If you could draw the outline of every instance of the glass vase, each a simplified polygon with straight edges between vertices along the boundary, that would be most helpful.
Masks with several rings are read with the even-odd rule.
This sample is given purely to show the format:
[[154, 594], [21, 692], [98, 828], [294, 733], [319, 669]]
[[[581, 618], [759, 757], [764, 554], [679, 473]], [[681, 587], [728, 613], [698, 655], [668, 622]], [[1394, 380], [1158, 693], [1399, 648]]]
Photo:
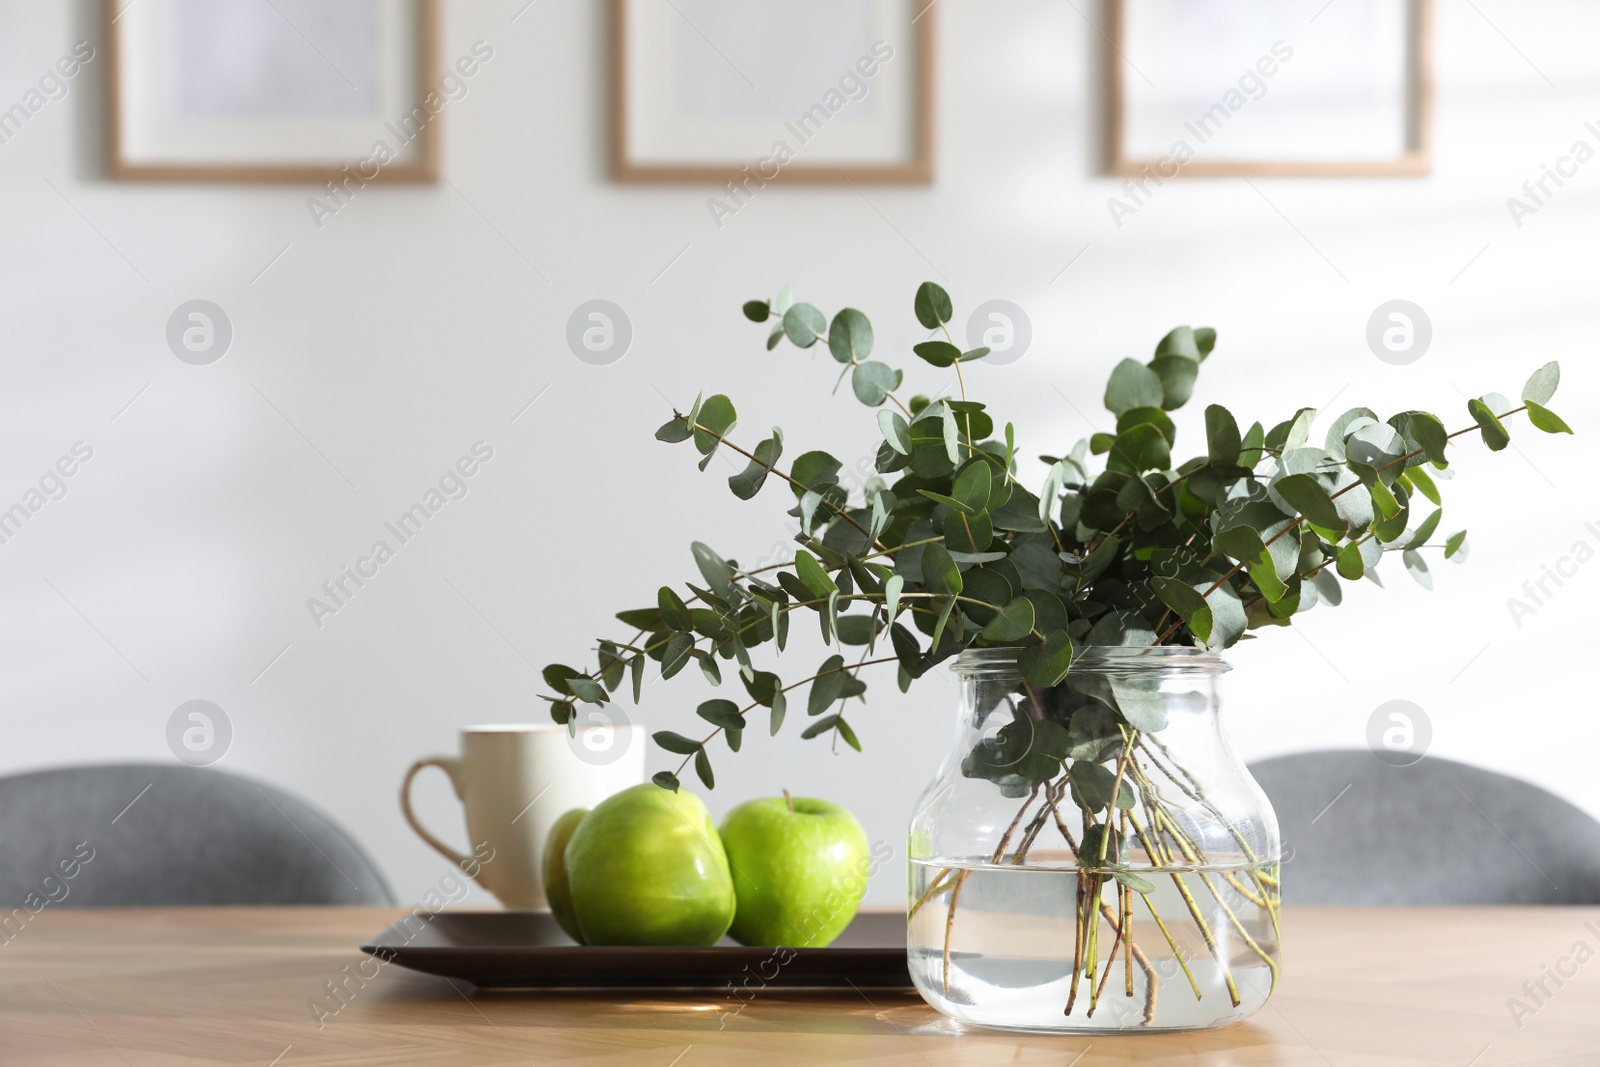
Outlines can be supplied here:
[[1230, 745], [1221, 724], [1216, 684], [1228, 667], [1216, 654], [1185, 647], [1095, 647], [1081, 650], [1063, 684], [1044, 690], [1024, 682], [1013, 649], [968, 649], [953, 664], [962, 686], [954, 746], [916, 807], [909, 830], [909, 968], [918, 990], [933, 1007], [961, 1022], [1007, 1029], [1083, 1033], [1208, 1029], [1242, 1019], [1265, 1004], [1279, 976], [1279, 832], [1270, 804]]

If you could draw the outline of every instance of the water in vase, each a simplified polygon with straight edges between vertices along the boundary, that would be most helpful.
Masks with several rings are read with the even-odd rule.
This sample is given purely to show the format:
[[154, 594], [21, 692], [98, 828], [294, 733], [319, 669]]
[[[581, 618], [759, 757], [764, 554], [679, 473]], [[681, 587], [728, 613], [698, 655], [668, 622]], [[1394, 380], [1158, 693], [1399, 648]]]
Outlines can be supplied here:
[[[1259, 1009], [1272, 990], [1279, 951], [1276, 866], [1239, 863], [1139, 871], [1126, 897], [1107, 871], [1097, 880], [1065, 864], [1020, 866], [964, 861], [913, 860], [911, 899], [920, 902], [907, 928], [911, 977], [926, 999], [946, 1014], [973, 1024], [1013, 1029], [1092, 1032], [1202, 1028], [1226, 1024]], [[1099, 908], [1079, 906], [1080, 884], [1092, 888], [1099, 880]], [[1118, 936], [1131, 909], [1131, 944]], [[1094, 911], [1093, 930], [1079, 917]]]

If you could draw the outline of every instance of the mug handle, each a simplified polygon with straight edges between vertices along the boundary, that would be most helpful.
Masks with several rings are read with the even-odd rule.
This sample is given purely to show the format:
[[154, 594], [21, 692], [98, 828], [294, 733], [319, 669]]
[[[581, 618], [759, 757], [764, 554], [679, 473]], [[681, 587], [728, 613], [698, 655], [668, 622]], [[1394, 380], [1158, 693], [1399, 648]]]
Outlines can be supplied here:
[[404, 778], [400, 794], [403, 815], [410, 826], [423, 840], [460, 869], [467, 870], [474, 861], [469, 857], [457, 852], [436, 837], [423, 826], [417, 818], [412, 806], [410, 793], [413, 780], [420, 771], [429, 766], [437, 766], [448, 775], [458, 799], [463, 799], [459, 778], [460, 762], [458, 757], [444, 756], [430, 756], [416, 761], [409, 768]]

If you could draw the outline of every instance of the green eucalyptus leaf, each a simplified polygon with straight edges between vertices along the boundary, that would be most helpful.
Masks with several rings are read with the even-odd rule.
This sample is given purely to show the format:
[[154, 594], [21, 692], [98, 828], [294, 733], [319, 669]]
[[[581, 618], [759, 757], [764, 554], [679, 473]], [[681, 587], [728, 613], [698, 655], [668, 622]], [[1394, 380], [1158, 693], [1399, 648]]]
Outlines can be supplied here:
[[658, 592], [658, 609], [664, 623], [675, 630], [686, 631], [691, 629], [693, 625], [692, 617], [686, 605], [670, 586], [662, 586]]
[[1499, 452], [1509, 445], [1509, 435], [1500, 419], [1482, 399], [1474, 399], [1468, 401], [1468, 409], [1480, 429], [1482, 438], [1491, 450]]
[[1380, 480], [1376, 480], [1367, 487], [1376, 510], [1386, 519], [1394, 518], [1401, 512], [1401, 505], [1392, 490]]
[[1199, 368], [1198, 362], [1185, 356], [1156, 356], [1149, 366], [1160, 381], [1163, 393], [1162, 407], [1167, 410], [1174, 410], [1186, 404], [1192, 395]]
[[1212, 627], [1211, 611], [1200, 591], [1175, 578], [1156, 576], [1150, 579], [1152, 589], [1167, 607], [1183, 619], [1197, 639], [1203, 643], [1209, 639]]
[[760, 671], [743, 678], [746, 689], [752, 699], [762, 706], [770, 706], [783, 687], [779, 676], [771, 672]]
[[1557, 362], [1552, 361], [1540, 368], [1529, 378], [1522, 391], [1521, 395], [1524, 402], [1541, 405], [1546, 405], [1558, 388], [1560, 381], [1560, 368]]
[[714, 789], [715, 782], [710, 761], [706, 751], [703, 747], [694, 755], [694, 766], [696, 774], [707, 789]]
[[1029, 647], [1018, 656], [1018, 668], [1027, 682], [1042, 688], [1052, 688], [1060, 683], [1067, 675], [1073, 659], [1073, 645], [1070, 636], [1065, 631], [1057, 631], [1046, 635], [1042, 643]]
[[909, 456], [912, 451], [910, 426], [899, 413], [891, 410], [882, 410], [877, 415], [879, 427], [889, 446], [900, 455]]
[[585, 677], [584, 672], [563, 664], [552, 664], [542, 669], [542, 677], [546, 684], [558, 693], [566, 695], [572, 695], [572, 691], [567, 684], [570, 679]]
[[821, 311], [812, 305], [805, 303], [799, 303], [789, 308], [785, 313], [782, 321], [783, 329], [791, 342], [802, 348], [808, 348], [814, 345], [828, 327], [826, 318]]
[[[1172, 330], [1159, 341], [1154, 352], [1155, 357], [1170, 356], [1181, 356], [1197, 363], [1202, 359], [1202, 355], [1196, 331], [1188, 326], [1180, 326]], [[1210, 330], [1211, 342], [1214, 343], [1215, 332]]]
[[[931, 636], [930, 655], [937, 653], [941, 646], [941, 641], [957, 603], [956, 597], [952, 596], [945, 600]], [[960, 629], [958, 624], [958, 634]]]
[[796, 552], [794, 563], [795, 572], [813, 598], [825, 598], [832, 594], [839, 592], [839, 587], [813, 555], [805, 550], [801, 549]]
[[960, 435], [959, 426], [954, 411], [949, 404], [941, 404], [941, 434], [947, 456], [951, 464], [960, 463]]
[[753, 453], [755, 457], [741, 473], [729, 477], [728, 482], [730, 489], [739, 499], [746, 500], [753, 498], [761, 489], [768, 475], [775, 469], [782, 452], [783, 443], [781, 431], [774, 426], [772, 436], [757, 444]]
[[1408, 551], [1414, 550], [1423, 546], [1436, 530], [1442, 517], [1442, 509], [1435, 509], [1422, 523], [1412, 537], [1404, 547]]
[[1137, 794], [1131, 782], [1124, 780], [1119, 784], [1116, 773], [1102, 764], [1078, 759], [1070, 767], [1070, 777], [1074, 793], [1088, 810], [1098, 812], [1113, 806], [1127, 810], [1133, 809], [1137, 802]]
[[1214, 465], [1233, 466], [1239, 463], [1242, 442], [1238, 425], [1233, 415], [1221, 405], [1211, 405], [1206, 408], [1205, 416], [1209, 459]]
[[1305, 516], [1308, 521], [1322, 528], [1342, 532], [1346, 527], [1346, 523], [1324, 485], [1312, 474], [1294, 474], [1279, 480], [1274, 486], [1275, 491], [1298, 513]]
[[847, 721], [841, 716], [836, 724], [839, 735], [851, 748], [858, 752], [862, 751], [861, 743]]
[[1212, 633], [1205, 641], [1206, 648], [1218, 650], [1229, 648], [1243, 636], [1248, 626], [1248, 620], [1237, 590], [1226, 581], [1217, 586], [1214, 581], [1196, 585], [1197, 591], [1202, 593], [1212, 616]]
[[1123, 719], [1136, 730], [1148, 733], [1158, 732], [1167, 726], [1168, 719], [1165, 700], [1159, 691], [1143, 688], [1130, 682], [1112, 678], [1109, 683], [1116, 706]]
[[769, 301], [749, 301], [744, 304], [742, 309], [746, 318], [755, 323], [761, 323], [767, 321], [771, 312], [771, 307]]
[[734, 702], [724, 699], [713, 699], [701, 703], [697, 709], [697, 715], [714, 725], [731, 730], [743, 730], [746, 726], [745, 717]]
[[1118, 416], [1130, 409], [1141, 407], [1162, 407], [1165, 397], [1162, 381], [1153, 370], [1131, 359], [1124, 359], [1114, 369], [1108, 381], [1104, 399], [1105, 407]]
[[900, 386], [901, 375], [885, 364], [876, 361], [857, 364], [852, 372], [852, 388], [858, 400], [870, 407], [882, 406], [891, 392]]
[[981, 459], [975, 459], [959, 472], [954, 481], [951, 495], [959, 504], [962, 510], [971, 515], [988, 509], [993, 480], [988, 461]]
[[1453, 534], [1447, 539], [1444, 554], [1446, 559], [1451, 559], [1463, 550], [1468, 532], [1463, 530]]
[[931, 340], [913, 346], [914, 353], [926, 362], [936, 367], [947, 368], [960, 360], [962, 353], [958, 347], [945, 341]]
[[728, 396], [718, 394], [705, 400], [694, 420], [693, 436], [696, 447], [702, 455], [710, 455], [736, 422], [736, 411]]
[[652, 736], [658, 746], [670, 752], [681, 755], [687, 755], [700, 751], [702, 747], [701, 743], [671, 731], [659, 731]]
[[1339, 416], [1330, 427], [1325, 438], [1325, 450], [1340, 461], [1347, 458], [1345, 452], [1345, 437], [1362, 425], [1373, 424], [1379, 421], [1377, 413], [1366, 407], [1356, 407]]
[[1118, 433], [1137, 425], [1147, 423], [1156, 427], [1171, 447], [1175, 442], [1176, 430], [1171, 418], [1164, 410], [1155, 407], [1131, 408], [1118, 416], [1117, 427]]
[[1018, 597], [1003, 606], [992, 620], [982, 629], [982, 636], [989, 641], [1004, 642], [1019, 640], [1033, 631], [1035, 619], [1035, 611], [1032, 602], [1023, 597]]
[[1253, 469], [1260, 463], [1265, 436], [1261, 422], [1255, 422], [1243, 437], [1242, 448], [1238, 462], [1241, 467], [1248, 469]]
[[1117, 435], [1107, 457], [1107, 469], [1136, 476], [1148, 470], [1166, 470], [1172, 465], [1168, 441], [1157, 427], [1146, 422], [1132, 427]]
[[603, 704], [607, 702], [609, 696], [604, 687], [586, 676], [580, 676], [567, 679], [567, 685], [574, 696], [587, 703], [598, 704]]
[[1336, 562], [1336, 567], [1339, 575], [1347, 580], [1355, 581], [1363, 577], [1366, 571], [1366, 564], [1359, 545], [1353, 542], [1346, 545], [1339, 551]]
[[1102, 616], [1092, 627], [1085, 638], [1085, 644], [1096, 646], [1144, 647], [1156, 644], [1157, 636], [1146, 620], [1134, 611], [1113, 610]]
[[884, 628], [888, 629], [892, 628], [899, 606], [900, 599], [905, 583], [904, 577], [899, 574], [893, 574], [884, 582], [884, 593], [886, 613]]
[[952, 508], [946, 515], [942, 529], [946, 546], [951, 553], [979, 554], [989, 549], [994, 537], [993, 522], [985, 511], [970, 515]]
[[846, 308], [837, 313], [828, 329], [828, 342], [831, 354], [836, 361], [846, 364], [863, 362], [870, 356], [874, 342], [873, 329], [866, 315], [854, 308]]
[[809, 740], [834, 729], [842, 722], [841, 717], [835, 714], [819, 719], [802, 732], [801, 739]]
[[1441, 495], [1432, 477], [1421, 467], [1411, 468], [1407, 473], [1408, 478], [1418, 492], [1436, 506], [1442, 503]]
[[664, 424], [655, 432], [655, 439], [667, 443], [679, 443], [689, 439], [693, 436], [688, 419], [676, 417]]
[[790, 476], [797, 485], [793, 488], [797, 499], [810, 489], [819, 489], [828, 485], [836, 484], [843, 464], [825, 451], [812, 451], [803, 454], [796, 459], [791, 469]]
[[835, 655], [828, 658], [817, 671], [809, 692], [807, 707], [808, 715], [813, 716], [819, 715], [844, 695], [848, 676], [846, 672], [844, 658], [840, 655]]
[[1554, 434], [1559, 433], [1573, 434], [1572, 429], [1558, 416], [1535, 401], [1529, 400], [1525, 402], [1531, 424], [1536, 428], [1546, 433]]
[[836, 628], [839, 643], [843, 645], [861, 647], [870, 645], [876, 637], [880, 628], [876, 615], [847, 615], [838, 618]]
[[951, 300], [947, 292], [939, 285], [930, 281], [922, 283], [917, 290], [914, 303], [914, 310], [918, 320], [925, 329], [934, 330], [951, 321], [953, 317], [953, 309]]
[[962, 575], [946, 547], [941, 543], [936, 542], [926, 546], [922, 558], [923, 582], [929, 592], [940, 595], [959, 595], [963, 589]]
[[925, 489], [918, 489], [917, 493], [925, 498], [962, 514], [975, 514], [978, 509], [972, 508], [961, 500]]

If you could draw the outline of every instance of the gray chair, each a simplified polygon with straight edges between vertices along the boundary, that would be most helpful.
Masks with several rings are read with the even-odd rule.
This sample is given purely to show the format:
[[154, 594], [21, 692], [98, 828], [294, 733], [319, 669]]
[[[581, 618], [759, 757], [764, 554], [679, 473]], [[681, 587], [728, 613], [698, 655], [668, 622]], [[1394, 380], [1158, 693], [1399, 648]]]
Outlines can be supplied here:
[[1250, 769], [1276, 809], [1284, 844], [1283, 891], [1287, 903], [1339, 905], [1591, 905], [1600, 903], [1600, 822], [1537, 786], [1498, 773], [1431, 756], [1405, 768], [1388, 765], [1368, 751], [1324, 751], [1280, 757], [1252, 764]]
[[121, 764], [53, 769], [0, 778], [0, 912], [55, 906], [346, 905], [394, 903], [387, 882], [357, 843], [325, 816], [279, 790], [236, 775], [179, 765]]

